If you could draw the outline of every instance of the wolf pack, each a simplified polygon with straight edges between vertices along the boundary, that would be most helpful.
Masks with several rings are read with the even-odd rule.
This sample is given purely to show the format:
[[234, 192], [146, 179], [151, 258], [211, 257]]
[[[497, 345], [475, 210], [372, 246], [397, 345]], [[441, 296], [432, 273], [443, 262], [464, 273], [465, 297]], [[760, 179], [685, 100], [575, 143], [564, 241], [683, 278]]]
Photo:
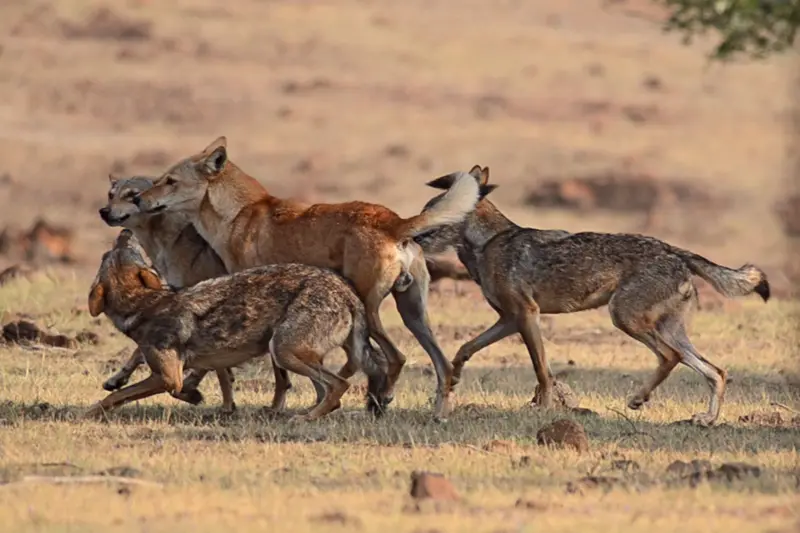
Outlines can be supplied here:
[[[110, 394], [89, 408], [85, 416], [96, 417], [129, 402], [164, 393], [192, 405], [204, 401], [198, 385], [213, 370], [220, 385], [224, 413], [235, 411], [233, 368], [257, 357], [270, 356], [276, 385], [270, 409], [283, 411], [294, 374], [309, 378], [317, 394], [314, 404], [291, 418], [310, 422], [337, 410], [353, 376], [361, 371], [367, 376], [366, 409], [377, 418], [388, 411], [407, 358], [387, 334], [379, 313], [382, 302], [391, 294], [403, 323], [432, 360], [437, 382], [432, 417], [445, 421], [466, 363], [480, 350], [518, 333], [529, 353], [536, 378], [532, 405], [546, 410], [557, 404], [555, 381], [544, 351], [540, 315], [577, 312], [607, 306], [614, 326], [654, 352], [658, 367], [627, 402], [629, 409], [640, 409], [680, 362], [705, 377], [710, 393], [707, 411], [693, 415], [691, 423], [710, 427], [718, 420], [726, 386], [726, 372], [698, 353], [686, 334], [686, 318], [699, 297], [693, 276], [701, 277], [726, 298], [758, 294], [766, 303], [771, 293], [765, 272], [751, 264], [731, 269], [655, 238], [636, 234], [580, 232], [522, 227], [505, 216], [490, 200], [489, 168], [478, 165], [434, 179], [426, 184], [438, 192], [418, 214], [405, 219], [386, 206], [357, 201], [311, 205], [274, 196], [229, 158], [226, 137], [219, 137], [203, 150], [176, 163], [160, 176], [110, 176], [107, 205], [98, 212], [108, 226], [122, 228], [111, 248], [105, 252], [87, 300], [91, 316], [104, 315], [137, 346], [129, 360], [102, 385]], [[446, 357], [432, 331], [428, 310], [429, 273], [424, 259], [453, 249], [497, 316], [496, 322], [459, 348], [451, 361]], [[336, 373], [325, 366], [324, 357], [338, 347], [344, 350], [346, 362]], [[146, 364], [151, 374], [144, 380], [127, 385], [136, 368]]]

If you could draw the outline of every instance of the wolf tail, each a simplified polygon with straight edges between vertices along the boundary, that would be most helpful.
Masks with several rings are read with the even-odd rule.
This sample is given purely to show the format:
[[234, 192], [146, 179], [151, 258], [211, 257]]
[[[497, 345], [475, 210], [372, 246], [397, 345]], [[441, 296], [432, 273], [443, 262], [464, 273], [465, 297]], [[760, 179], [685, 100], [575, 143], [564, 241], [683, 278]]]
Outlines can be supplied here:
[[737, 269], [734, 269], [719, 265], [695, 253], [673, 247], [673, 251], [680, 256], [691, 271], [711, 284], [717, 292], [727, 297], [735, 297], [748, 295], [756, 292], [766, 303], [770, 296], [770, 286], [766, 274], [760, 268], [748, 263]]
[[367, 409], [377, 417], [383, 414], [391, 398], [387, 398], [385, 393], [388, 380], [388, 361], [383, 351], [375, 348], [370, 341], [369, 331], [363, 309], [354, 311], [353, 322], [353, 327], [350, 338], [350, 351], [357, 357], [361, 368], [367, 376], [368, 387], [367, 394]]
[[459, 223], [473, 210], [480, 199], [481, 192], [479, 183], [471, 174], [464, 172], [458, 176], [439, 202], [426, 211], [402, 221], [395, 231], [395, 236], [399, 242], [410, 239], [433, 228]]

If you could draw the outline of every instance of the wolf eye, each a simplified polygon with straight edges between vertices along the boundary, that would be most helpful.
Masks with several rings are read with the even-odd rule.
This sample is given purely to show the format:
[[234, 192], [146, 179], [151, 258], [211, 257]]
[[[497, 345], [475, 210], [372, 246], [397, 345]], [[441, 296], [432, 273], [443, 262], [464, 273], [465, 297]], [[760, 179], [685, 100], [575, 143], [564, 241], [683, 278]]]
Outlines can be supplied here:
[[170, 176], [166, 178], [166, 185], [174, 185], [177, 181], [172, 177]]
[[139, 191], [137, 190], [129, 190], [131, 191], [127, 191], [124, 196], [125, 199], [130, 199], [134, 197], [139, 194]]
[[110, 192], [108, 194], [108, 200], [113, 200], [114, 195], [112, 194], [114, 193]]

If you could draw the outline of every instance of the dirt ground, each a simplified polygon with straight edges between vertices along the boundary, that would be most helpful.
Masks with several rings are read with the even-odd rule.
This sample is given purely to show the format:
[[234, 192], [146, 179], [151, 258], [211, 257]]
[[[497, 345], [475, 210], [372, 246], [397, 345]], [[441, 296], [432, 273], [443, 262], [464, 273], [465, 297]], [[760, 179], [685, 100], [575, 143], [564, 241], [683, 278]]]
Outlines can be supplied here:
[[[572, 531], [598, 528], [637, 531], [793, 531], [797, 526], [799, 379], [796, 361], [798, 303], [788, 297], [796, 268], [788, 226], [777, 216], [793, 192], [793, 57], [721, 66], [707, 63], [708, 41], [687, 46], [659, 29], [660, 12], [645, 1], [423, 1], [133, 0], [6, 0], [0, 9], [0, 232], [0, 268], [16, 265], [28, 275], [0, 286], [3, 323], [23, 313], [52, 334], [91, 331], [100, 338], [62, 347], [9, 345], [0, 349], [0, 516], [5, 531], [265, 530], [449, 532]], [[389, 416], [377, 422], [367, 419], [356, 391], [330, 419], [305, 426], [267, 419], [260, 409], [272, 395], [271, 368], [257, 361], [236, 373], [237, 416], [218, 417], [219, 394], [212, 378], [202, 385], [209, 404], [192, 408], [169, 398], [150, 399], [111, 415], [107, 424], [78, 421], [81, 410], [104, 395], [101, 385], [132, 344], [85, 313], [86, 296], [100, 256], [116, 234], [96, 214], [105, 201], [108, 173], [157, 175], [177, 159], [201, 149], [219, 135], [227, 135], [230, 157], [277, 195], [332, 202], [356, 199], [383, 203], [408, 217], [436, 192], [423, 185], [432, 178], [477, 164], [490, 166], [496, 204], [519, 224], [571, 230], [646, 232], [733, 267], [752, 261], [767, 271], [777, 297], [765, 305], [755, 298], [725, 303], [705, 293], [690, 332], [699, 350], [732, 375], [720, 426], [708, 430], [671, 424], [705, 408], [707, 388], [688, 368], [676, 371], [641, 413], [625, 409], [625, 399], [656, 365], [650, 352], [613, 329], [604, 310], [545, 319], [548, 357], [590, 413], [538, 412], [526, 406], [535, 384], [529, 358], [517, 339], [508, 339], [474, 356], [459, 387], [456, 410], [446, 425], [432, 424], [428, 415], [435, 381], [430, 363], [387, 302], [386, 319], [409, 361]], [[430, 314], [446, 355], [494, 321], [493, 313], [470, 283], [442, 280], [431, 293]], [[558, 416], [576, 420], [587, 429], [588, 452], [539, 447], [536, 432]], [[461, 495], [457, 501], [418, 501], [408, 495], [414, 470], [441, 472]], [[694, 460], [758, 465], [760, 475], [684, 474], [666, 470], [672, 462]], [[289, 410], [311, 402], [311, 386], [296, 378]], [[112, 469], [119, 478], [99, 485], [86, 476]]]

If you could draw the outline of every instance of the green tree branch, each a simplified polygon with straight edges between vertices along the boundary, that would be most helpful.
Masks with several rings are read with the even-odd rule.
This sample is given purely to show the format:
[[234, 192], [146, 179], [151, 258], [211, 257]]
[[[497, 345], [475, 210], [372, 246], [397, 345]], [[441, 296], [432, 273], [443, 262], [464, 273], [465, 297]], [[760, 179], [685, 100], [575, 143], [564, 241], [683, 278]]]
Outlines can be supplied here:
[[754, 59], [761, 59], [773, 54], [783, 52], [792, 47], [800, 20], [800, 0], [653, 0], [658, 4], [665, 6], [671, 12], [665, 26], [665, 30], [681, 33], [686, 44], [690, 43], [695, 36], [716, 32], [721, 39], [711, 54], [712, 59], [724, 61], [743, 56]]

